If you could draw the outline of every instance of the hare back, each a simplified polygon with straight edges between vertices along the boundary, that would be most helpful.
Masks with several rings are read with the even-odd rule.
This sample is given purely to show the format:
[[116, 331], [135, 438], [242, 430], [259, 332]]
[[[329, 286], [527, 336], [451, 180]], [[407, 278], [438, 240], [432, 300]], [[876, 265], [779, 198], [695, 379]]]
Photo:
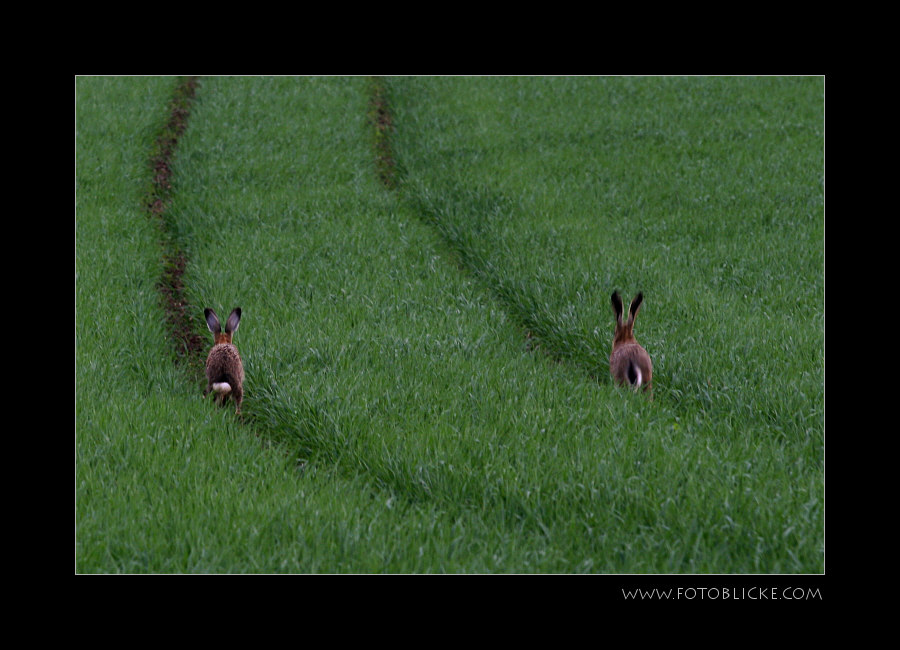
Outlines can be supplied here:
[[643, 347], [636, 343], [626, 343], [615, 347], [610, 356], [610, 371], [615, 381], [619, 383], [633, 383], [635, 369], [639, 372], [640, 384], [649, 384], [652, 379], [652, 363], [649, 355]]
[[244, 372], [241, 358], [234, 344], [216, 344], [210, 351], [206, 364], [206, 374], [209, 382], [234, 382], [241, 386], [244, 379]]

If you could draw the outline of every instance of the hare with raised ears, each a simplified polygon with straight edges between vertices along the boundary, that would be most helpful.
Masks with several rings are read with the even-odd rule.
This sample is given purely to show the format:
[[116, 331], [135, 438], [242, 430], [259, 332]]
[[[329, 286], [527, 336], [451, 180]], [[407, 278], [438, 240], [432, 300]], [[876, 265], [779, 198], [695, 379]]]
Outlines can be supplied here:
[[642, 387], [646, 391], [651, 391], [652, 371], [652, 364], [649, 354], [635, 339], [633, 332], [635, 318], [643, 300], [643, 293], [638, 293], [630, 304], [628, 319], [623, 321], [623, 301], [616, 290], [611, 297], [611, 301], [616, 320], [614, 337], [610, 359], [610, 371], [615, 382], [619, 384], [628, 384], [636, 389]]
[[212, 391], [216, 394], [215, 400], [222, 406], [230, 396], [234, 398], [236, 405], [236, 413], [240, 416], [243, 393], [244, 371], [241, 358], [236, 347], [232, 342], [234, 333], [240, 324], [241, 308], [235, 308], [228, 317], [223, 333], [218, 317], [213, 309], [205, 308], [204, 313], [209, 330], [214, 334], [214, 343], [206, 362], [206, 375], [208, 384], [204, 392], [204, 398]]

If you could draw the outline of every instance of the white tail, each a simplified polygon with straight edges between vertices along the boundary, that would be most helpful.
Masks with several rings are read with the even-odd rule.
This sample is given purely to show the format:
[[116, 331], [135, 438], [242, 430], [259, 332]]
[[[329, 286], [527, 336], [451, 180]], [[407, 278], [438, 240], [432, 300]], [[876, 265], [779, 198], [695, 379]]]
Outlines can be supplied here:
[[218, 383], [213, 383], [212, 386], [213, 391], [217, 393], [227, 394], [231, 393], [231, 387], [229, 383], [225, 382]]
[[639, 388], [642, 384], [642, 374], [638, 364], [633, 361], [629, 361], [629, 367], [627, 373], [628, 380], [635, 388]]

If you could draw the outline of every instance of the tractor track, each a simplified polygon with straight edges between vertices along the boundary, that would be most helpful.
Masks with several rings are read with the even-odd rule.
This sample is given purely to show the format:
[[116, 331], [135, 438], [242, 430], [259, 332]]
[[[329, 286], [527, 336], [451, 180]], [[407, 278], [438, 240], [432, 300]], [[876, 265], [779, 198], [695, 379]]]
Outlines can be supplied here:
[[199, 83], [198, 77], [185, 77], [179, 79], [170, 101], [168, 119], [157, 136], [149, 163], [152, 175], [144, 206], [149, 216], [159, 227], [161, 238], [163, 272], [157, 283], [157, 288], [161, 296], [169, 336], [173, 344], [176, 360], [192, 367], [202, 368], [202, 355], [206, 342], [196, 331], [189, 315], [192, 309], [185, 297], [185, 288], [183, 278], [187, 264], [186, 252], [177, 240], [172, 224], [169, 210], [172, 197], [172, 165], [180, 139], [187, 127], [192, 106]]

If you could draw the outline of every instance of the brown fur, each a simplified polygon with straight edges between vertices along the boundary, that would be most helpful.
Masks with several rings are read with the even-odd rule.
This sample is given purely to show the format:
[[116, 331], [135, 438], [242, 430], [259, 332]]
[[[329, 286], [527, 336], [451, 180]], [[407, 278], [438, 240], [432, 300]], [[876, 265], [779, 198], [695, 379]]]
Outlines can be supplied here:
[[652, 392], [652, 364], [649, 354], [636, 340], [633, 333], [634, 321], [643, 300], [643, 294], [639, 292], [630, 305], [628, 319], [623, 322], [623, 303], [617, 291], [612, 294], [611, 302], [616, 319], [614, 336], [610, 358], [610, 372], [615, 382], [619, 384], [633, 385], [637, 370], [640, 370], [642, 387], [644, 391]]
[[216, 392], [216, 401], [222, 406], [230, 396], [236, 401], [236, 413], [240, 415], [243, 396], [244, 371], [241, 357], [236, 347], [232, 342], [234, 333], [240, 323], [241, 309], [235, 308], [227, 320], [225, 330], [222, 331], [217, 315], [212, 309], [206, 308], [204, 312], [208, 326], [214, 337], [214, 344], [208, 356], [206, 363], [206, 375], [208, 383], [204, 393], [205, 398], [210, 391], [214, 391], [213, 384], [227, 382], [230, 386], [230, 391]]

